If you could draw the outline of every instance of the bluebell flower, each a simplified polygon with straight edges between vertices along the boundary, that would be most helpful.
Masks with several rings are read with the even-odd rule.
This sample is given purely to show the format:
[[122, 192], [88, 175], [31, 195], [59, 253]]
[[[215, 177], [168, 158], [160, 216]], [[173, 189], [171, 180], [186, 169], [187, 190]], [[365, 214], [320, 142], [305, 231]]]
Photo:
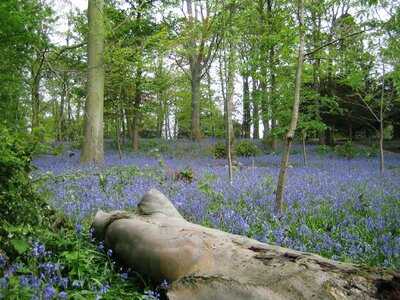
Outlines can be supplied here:
[[3, 277], [1, 278], [0, 279], [0, 289], [6, 289], [8, 286], [8, 279], [7, 277]]
[[67, 292], [63, 291], [61, 291], [58, 295], [58, 299], [63, 300], [67, 299], [68, 297], [68, 296]]
[[55, 289], [52, 285], [47, 285], [44, 290], [43, 293], [43, 298], [44, 300], [48, 300], [53, 299], [56, 295], [57, 291]]
[[19, 281], [21, 286], [23, 287], [27, 287], [30, 283], [29, 277], [23, 275], [19, 277]]
[[74, 280], [72, 283], [72, 287], [75, 288], [82, 288], [84, 283], [82, 280]]
[[37, 258], [42, 257], [46, 254], [45, 247], [44, 245], [38, 242], [34, 242], [32, 250], [32, 256], [36, 257]]
[[107, 252], [107, 256], [112, 257], [113, 253], [112, 249], [108, 249]]
[[99, 289], [99, 293], [102, 294], [108, 293], [107, 292], [110, 288], [111, 287], [107, 284], [105, 285], [101, 285]]
[[164, 279], [161, 283], [160, 286], [161, 289], [165, 289], [165, 290], [169, 288], [169, 284], [167, 280]]
[[3, 269], [6, 265], [7, 262], [5, 257], [4, 256], [0, 254], [0, 269]]
[[100, 241], [102, 242], [99, 242], [98, 247], [97, 247], [99, 251], [103, 251], [104, 249], [104, 242]]
[[82, 224], [78, 223], [75, 225], [75, 230], [78, 236], [79, 235], [80, 235], [82, 231]]
[[160, 294], [156, 291], [148, 290], [144, 292], [145, 297], [144, 298], [144, 299], [149, 300], [156, 300], [160, 299]]

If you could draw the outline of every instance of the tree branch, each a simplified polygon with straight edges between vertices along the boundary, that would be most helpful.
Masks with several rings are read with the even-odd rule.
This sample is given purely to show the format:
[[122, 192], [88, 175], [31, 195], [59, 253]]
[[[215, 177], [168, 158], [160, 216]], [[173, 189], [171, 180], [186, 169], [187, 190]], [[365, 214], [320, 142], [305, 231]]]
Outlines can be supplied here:
[[326, 47], [331, 45], [349, 38], [363, 33], [367, 31], [368, 30], [363, 30], [361, 31], [355, 32], [346, 36], [339, 38], [324, 44], [309, 52], [304, 55], [307, 56], [312, 55], [315, 53], [321, 50]]

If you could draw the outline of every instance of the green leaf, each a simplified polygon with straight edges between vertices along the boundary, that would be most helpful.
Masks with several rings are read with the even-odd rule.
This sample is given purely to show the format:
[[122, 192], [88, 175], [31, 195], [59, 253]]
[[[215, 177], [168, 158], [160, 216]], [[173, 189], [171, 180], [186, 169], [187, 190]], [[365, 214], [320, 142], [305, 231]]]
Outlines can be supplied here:
[[17, 239], [13, 239], [15, 240], [11, 240], [11, 243], [15, 249], [19, 254], [22, 254], [27, 251], [30, 247], [30, 246], [25, 240]]

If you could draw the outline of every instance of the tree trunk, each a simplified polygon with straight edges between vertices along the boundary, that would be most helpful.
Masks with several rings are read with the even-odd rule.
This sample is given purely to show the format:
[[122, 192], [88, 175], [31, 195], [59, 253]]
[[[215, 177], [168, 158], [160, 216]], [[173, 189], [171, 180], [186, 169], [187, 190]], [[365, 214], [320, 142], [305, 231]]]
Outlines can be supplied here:
[[379, 141], [380, 149], [380, 175], [383, 176], [384, 172], [384, 111], [385, 81], [385, 73], [386, 75], [385, 69], [385, 65], [383, 62], [382, 69], [382, 85], [381, 92], [380, 107], [379, 116], [380, 132], [379, 137], [380, 137]]
[[299, 0], [298, 3], [299, 32], [300, 41], [298, 53], [298, 60], [296, 72], [295, 90], [294, 99], [291, 122], [285, 139], [284, 150], [281, 162], [276, 194], [275, 211], [278, 214], [282, 214], [283, 210], [283, 200], [284, 192], [286, 181], [289, 158], [291, 146], [293, 141], [298, 120], [299, 116], [300, 96], [301, 87], [302, 81], [302, 76], [304, 56], [304, 19], [304, 5], [303, 0]]
[[200, 92], [201, 76], [199, 66], [193, 63], [193, 67], [191, 64], [191, 108], [192, 110], [191, 119], [192, 120], [191, 127], [192, 140], [200, 141], [201, 137], [200, 120], [200, 99], [201, 95]]
[[[191, 135], [192, 139], [196, 141], [200, 141], [201, 137], [200, 120], [200, 100], [201, 96], [200, 92], [201, 76], [202, 70], [201, 66], [202, 58], [198, 56], [197, 49], [196, 41], [192, 38], [190, 41], [190, 47], [192, 52], [189, 57], [190, 72], [191, 78]], [[188, 15], [190, 29], [194, 31], [194, 18], [193, 13], [192, 0], [186, 0], [187, 11]], [[195, 8], [195, 14], [197, 11]]]
[[62, 141], [64, 140], [65, 128], [65, 113], [64, 113], [66, 94], [66, 84], [64, 80], [65, 79], [65, 75], [64, 74], [63, 78], [61, 95], [59, 112], [58, 121], [58, 134], [57, 139], [58, 141]]
[[[276, 135], [272, 136], [271, 143], [271, 148], [274, 153], [276, 151], [278, 146], [278, 142], [276, 136], [274, 136]], [[272, 117], [271, 124], [271, 128], [273, 129], [277, 127], [277, 121], [275, 117], [273, 115]]]
[[302, 133], [302, 140], [303, 156], [303, 161], [305, 166], [307, 166], [307, 160], [306, 143], [306, 133], [304, 130]]
[[242, 125], [243, 137], [249, 139], [250, 137], [251, 124], [250, 103], [249, 84], [249, 80], [248, 76], [243, 76], [243, 121]]
[[138, 151], [139, 149], [139, 141], [140, 137], [139, 132], [140, 123], [139, 118], [139, 113], [137, 112], [136, 111], [132, 122], [132, 147], [133, 151]]
[[104, 92], [104, 29], [103, 12], [104, 0], [89, 0], [88, 5], [88, 22], [89, 26], [88, 43], [88, 81], [87, 98], [85, 110], [85, 134], [81, 158], [82, 163], [92, 162], [101, 164], [104, 160], [103, 139], [103, 114]]
[[158, 93], [156, 94], [158, 107], [159, 107], [157, 113], [157, 137], [160, 138], [162, 137], [163, 126], [164, 122], [164, 116], [165, 116], [163, 103], [161, 94], [160, 92], [156, 92]]
[[139, 149], [139, 142], [140, 136], [139, 134], [141, 122], [141, 113], [142, 91], [142, 73], [141, 64], [139, 61], [136, 72], [135, 85], [135, 92], [133, 106], [132, 132], [132, 147], [133, 151], [138, 151]]
[[[276, 127], [275, 109], [276, 107], [276, 85], [275, 50], [273, 43], [269, 50], [268, 61], [270, 77], [270, 82], [269, 103], [269, 107], [271, 114], [271, 131], [270, 135], [271, 149], [275, 152], [277, 148], [277, 139], [274, 130]], [[268, 24], [271, 31], [273, 28], [273, 0], [267, 0], [267, 12]]]
[[34, 129], [38, 128], [40, 124], [40, 116], [39, 118], [40, 110], [40, 96], [39, 92], [40, 84], [40, 79], [41, 78], [37, 77], [33, 80], [31, 91], [32, 111], [32, 122], [31, 127], [33, 132], [35, 130]]
[[228, 165], [228, 169], [229, 181], [232, 186], [233, 183], [233, 177], [232, 154], [233, 142], [234, 136], [233, 132], [232, 111], [233, 107], [234, 85], [234, 78], [235, 72], [234, 68], [235, 58], [234, 48], [230, 42], [229, 47], [229, 51], [227, 60], [224, 65], [227, 65], [227, 79], [225, 103], [225, 109], [226, 131], [226, 142]]
[[154, 282], [165, 280], [169, 283], [166, 289], [166, 297], [171, 300], [206, 300], [210, 299], [227, 300], [233, 299], [238, 300], [334, 299], [350, 300], [354, 299], [400, 299], [400, 274], [382, 269], [374, 269], [330, 260], [314, 254], [301, 252], [262, 243], [246, 237], [227, 233], [188, 222], [179, 213], [170, 201], [157, 190], [152, 189], [143, 196], [135, 213], [118, 211], [110, 213], [99, 211], [94, 218], [93, 226], [97, 240], [105, 241], [105, 246], [111, 249], [122, 265], [135, 271]]
[[257, 82], [253, 77], [252, 82], [252, 94], [253, 114], [253, 139], [259, 139], [259, 121], [260, 123], [259, 116], [259, 106], [258, 93]]
[[262, 79], [260, 85], [262, 95], [261, 100], [261, 113], [262, 111], [261, 117], [263, 125], [263, 139], [266, 139], [269, 133], [270, 128], [269, 119], [269, 102], [268, 104], [269, 95], [267, 86], [266, 79]]

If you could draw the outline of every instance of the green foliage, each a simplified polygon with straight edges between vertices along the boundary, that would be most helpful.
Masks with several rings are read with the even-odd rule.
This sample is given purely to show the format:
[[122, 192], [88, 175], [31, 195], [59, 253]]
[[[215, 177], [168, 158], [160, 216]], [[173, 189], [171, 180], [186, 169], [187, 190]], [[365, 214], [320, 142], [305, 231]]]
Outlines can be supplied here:
[[25, 138], [19, 137], [11, 133], [4, 127], [0, 125], [0, 135], [1, 137], [0, 146], [0, 216], [1, 224], [23, 225], [40, 223], [40, 214], [45, 207], [45, 203], [38, 195], [32, 185], [30, 177], [30, 173], [32, 169], [31, 162], [31, 157], [33, 149], [32, 144]]
[[242, 140], [244, 141], [240, 141], [235, 147], [235, 152], [238, 156], [242, 156], [246, 157], [255, 156], [259, 154], [260, 154], [260, 150], [253, 142], [246, 140]]
[[337, 145], [335, 148], [335, 153], [339, 155], [347, 158], [350, 159], [355, 157], [357, 153], [357, 149], [356, 148], [351, 141], [348, 141], [342, 145]]
[[[75, 228], [68, 219], [62, 219], [57, 229], [37, 228], [34, 240], [28, 242], [20, 240], [14, 240], [13, 242], [19, 250], [18, 255], [14, 257], [13, 264], [18, 268], [8, 276], [8, 286], [5, 290], [0, 287], [1, 294], [7, 299], [29, 299], [35, 296], [41, 296], [46, 294], [46, 288], [52, 286], [54, 296], [47, 299], [53, 299], [58, 294], [61, 300], [64, 293], [70, 299], [93, 299], [97, 298], [106, 299], [147, 299], [138, 291], [143, 282], [131, 274], [129, 279], [118, 272], [120, 267], [113, 261], [111, 252], [106, 252], [101, 244], [97, 246], [87, 233], [89, 229], [88, 225], [83, 226], [79, 225]], [[36, 278], [36, 285], [30, 283], [25, 278]], [[2, 271], [0, 268], [0, 276]]]
[[222, 142], [216, 142], [212, 149], [213, 156], [217, 159], [222, 159], [227, 157], [227, 155], [226, 144]]
[[166, 140], [162, 139], [143, 139], [140, 144], [140, 151], [144, 152], [145, 153], [149, 153], [149, 152], [154, 154], [157, 153], [167, 153], [171, 150]]
[[333, 151], [333, 150], [330, 146], [326, 145], [318, 145], [316, 148], [316, 152], [321, 155], [325, 155], [329, 153], [332, 153]]
[[180, 180], [185, 181], [191, 183], [194, 179], [194, 173], [193, 169], [189, 167], [175, 172], [174, 176], [175, 180]]

